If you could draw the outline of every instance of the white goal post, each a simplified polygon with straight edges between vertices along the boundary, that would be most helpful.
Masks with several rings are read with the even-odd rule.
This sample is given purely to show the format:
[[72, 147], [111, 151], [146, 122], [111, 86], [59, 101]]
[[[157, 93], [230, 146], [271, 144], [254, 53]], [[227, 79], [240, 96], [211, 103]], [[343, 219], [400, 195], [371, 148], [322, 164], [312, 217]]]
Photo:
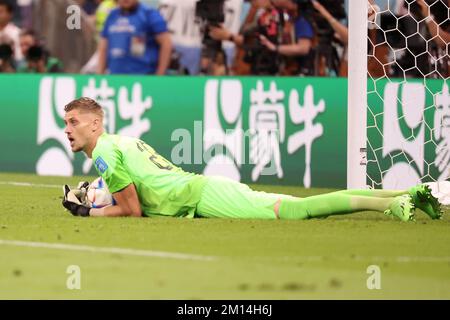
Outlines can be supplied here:
[[367, 120], [367, 54], [368, 50], [367, 39], [367, 22], [368, 8], [366, 0], [349, 0], [349, 36], [348, 59], [348, 116], [347, 124], [347, 189], [366, 188], [366, 162]]
[[[450, 78], [450, 35], [449, 0], [429, 0], [387, 1], [387, 5], [381, 9], [367, 0], [349, 0], [348, 93], [347, 188], [368, 188], [405, 189], [415, 184], [449, 180], [450, 166], [450, 92], [448, 82]], [[371, 18], [368, 18], [369, 11], [377, 11], [375, 15], [370, 12]]]

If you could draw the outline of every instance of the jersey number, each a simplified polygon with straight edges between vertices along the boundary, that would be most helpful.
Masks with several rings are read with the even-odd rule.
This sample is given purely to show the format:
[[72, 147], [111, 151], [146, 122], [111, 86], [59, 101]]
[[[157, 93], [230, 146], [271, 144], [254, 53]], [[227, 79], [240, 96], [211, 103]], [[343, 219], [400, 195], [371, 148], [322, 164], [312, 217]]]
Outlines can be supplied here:
[[150, 154], [149, 159], [154, 164], [159, 168], [162, 169], [167, 170], [171, 170], [174, 168], [173, 167], [170, 162], [165, 159], [152, 149], [149, 149], [145, 143], [141, 141], [140, 140], [137, 144], [138, 149], [142, 152], [147, 152]]

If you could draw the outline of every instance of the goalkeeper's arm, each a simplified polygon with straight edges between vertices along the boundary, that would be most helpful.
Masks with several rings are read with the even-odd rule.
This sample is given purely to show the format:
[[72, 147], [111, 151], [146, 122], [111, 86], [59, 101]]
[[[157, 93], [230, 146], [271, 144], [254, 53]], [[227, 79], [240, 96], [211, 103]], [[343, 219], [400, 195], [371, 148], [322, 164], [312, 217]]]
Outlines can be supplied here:
[[90, 208], [84, 200], [86, 192], [82, 193], [82, 189], [77, 189], [71, 190], [66, 184], [64, 187], [64, 198], [62, 202], [63, 206], [73, 214], [71, 215], [84, 217], [91, 216], [133, 216], [140, 217], [142, 214], [138, 197], [134, 184], [131, 184], [120, 191], [113, 194], [113, 196], [116, 202], [116, 205], [99, 208]]
[[126, 187], [120, 191], [113, 194], [114, 200], [116, 201], [116, 205], [99, 208], [90, 208], [90, 216], [117, 216], [115, 217], [124, 216], [128, 216], [141, 217], [142, 213], [137, 193], [134, 184], [131, 184]]

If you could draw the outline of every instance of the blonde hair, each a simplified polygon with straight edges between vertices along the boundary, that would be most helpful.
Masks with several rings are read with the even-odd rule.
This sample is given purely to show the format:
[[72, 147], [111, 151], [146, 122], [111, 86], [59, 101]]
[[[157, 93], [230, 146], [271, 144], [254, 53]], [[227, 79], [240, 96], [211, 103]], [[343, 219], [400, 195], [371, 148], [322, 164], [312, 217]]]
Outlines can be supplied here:
[[101, 106], [94, 100], [90, 98], [84, 97], [80, 98], [72, 101], [64, 107], [65, 112], [68, 112], [74, 110], [80, 110], [81, 112], [94, 113], [98, 115], [103, 118], [104, 116], [104, 112]]

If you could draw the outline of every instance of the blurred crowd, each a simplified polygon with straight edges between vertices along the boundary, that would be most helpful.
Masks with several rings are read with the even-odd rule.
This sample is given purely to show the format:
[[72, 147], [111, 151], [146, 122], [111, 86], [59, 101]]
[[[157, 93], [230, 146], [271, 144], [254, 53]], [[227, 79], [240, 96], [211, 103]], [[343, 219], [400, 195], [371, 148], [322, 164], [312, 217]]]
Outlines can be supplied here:
[[[97, 0], [0, 0], [0, 73], [52, 73], [63, 72], [93, 74], [220, 75], [347, 76], [348, 4], [346, 0]], [[447, 46], [450, 41], [448, 0], [362, 0], [368, 3], [369, 52], [368, 67], [372, 76], [447, 78], [449, 72]]]

